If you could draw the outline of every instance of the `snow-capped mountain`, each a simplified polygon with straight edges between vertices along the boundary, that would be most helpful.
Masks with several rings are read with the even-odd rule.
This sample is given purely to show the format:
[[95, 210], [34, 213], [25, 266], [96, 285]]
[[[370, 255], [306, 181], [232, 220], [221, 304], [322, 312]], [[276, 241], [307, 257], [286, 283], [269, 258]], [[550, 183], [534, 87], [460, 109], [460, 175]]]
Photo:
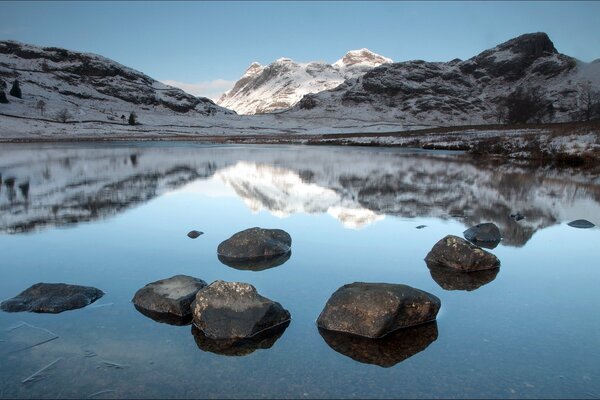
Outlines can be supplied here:
[[232, 89], [222, 95], [217, 102], [221, 106], [229, 108], [240, 114], [261, 114], [289, 108], [296, 104], [304, 95], [334, 88], [346, 80], [360, 76], [371, 69], [380, 65], [393, 62], [392, 60], [374, 53], [367, 49], [362, 49], [349, 52], [332, 65], [322, 62], [297, 63], [288, 58], [281, 58], [265, 67], [255, 62], [250, 65], [243, 76], [236, 83]]
[[381, 65], [332, 89], [307, 95], [291, 110], [284, 113], [290, 116], [315, 116], [337, 118], [364, 116], [364, 118], [394, 120], [407, 124], [418, 124], [442, 126], [487, 123], [497, 123], [501, 117], [499, 109], [502, 100], [517, 88], [538, 88], [541, 95], [550, 106], [546, 121], [569, 121], [577, 118], [580, 106], [581, 93], [588, 80], [596, 90], [600, 87], [600, 62], [586, 63], [559, 53], [546, 33], [533, 33], [520, 36], [499, 45], [465, 61], [457, 59], [447, 62], [408, 61]]
[[55, 119], [58, 112], [64, 109], [70, 115], [65, 119], [78, 121], [91, 120], [107, 123], [123, 123], [121, 116], [128, 117], [132, 111], [140, 116], [147, 115], [155, 119], [167, 116], [182, 115], [205, 117], [216, 115], [233, 115], [234, 113], [214, 104], [211, 100], [192, 96], [179, 89], [165, 85], [137, 71], [106, 58], [94, 54], [77, 52], [58, 48], [40, 47], [12, 41], [0, 41], [0, 87], [7, 95], [14, 81], [19, 80], [23, 98], [8, 96], [9, 104], [2, 104], [1, 114], [28, 117]]

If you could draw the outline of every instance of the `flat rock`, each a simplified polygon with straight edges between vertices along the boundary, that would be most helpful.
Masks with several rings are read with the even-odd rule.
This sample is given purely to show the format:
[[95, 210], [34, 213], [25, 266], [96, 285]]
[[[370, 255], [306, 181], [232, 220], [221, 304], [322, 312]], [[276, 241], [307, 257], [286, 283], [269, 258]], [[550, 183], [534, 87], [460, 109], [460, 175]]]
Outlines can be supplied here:
[[244, 356], [250, 354], [259, 349], [270, 349], [274, 344], [283, 334], [290, 322], [288, 321], [274, 327], [260, 332], [252, 337], [240, 339], [223, 339], [217, 340], [206, 337], [203, 331], [192, 325], [192, 332], [195, 342], [200, 350], [228, 356]]
[[427, 263], [432, 278], [439, 286], [445, 290], [451, 291], [455, 290], [472, 291], [477, 289], [484, 285], [493, 281], [496, 277], [499, 271], [499, 268], [483, 270], [468, 272], [464, 272], [449, 268], [439, 266], [433, 263]]
[[192, 313], [191, 306], [198, 291], [207, 286], [206, 282], [200, 279], [184, 275], [176, 275], [169, 278], [160, 280], [147, 284], [136, 292], [132, 300], [134, 304], [139, 311], [144, 310], [143, 314], [151, 318], [161, 322], [177, 322], [178, 318], [183, 319], [189, 319]]
[[235, 282], [227, 282], [218, 280], [198, 292], [193, 305], [193, 322], [196, 327], [203, 331], [204, 335], [213, 340], [249, 338], [261, 332], [282, 324], [290, 320], [290, 313], [278, 303], [258, 294], [254, 286], [247, 283]]
[[426, 349], [432, 343], [438, 338], [438, 331], [437, 324], [435, 321], [429, 323], [398, 330], [389, 334], [382, 338], [372, 339], [340, 332], [329, 331], [319, 327], [319, 333], [330, 347], [337, 352], [362, 363], [377, 365], [386, 368], [391, 367]]
[[496, 256], [461, 238], [453, 235], [448, 235], [436, 243], [425, 258], [425, 262], [466, 272], [497, 268], [500, 266], [500, 262]]
[[587, 228], [591, 228], [595, 226], [593, 223], [584, 219], [577, 219], [579, 220], [575, 220], [568, 223], [568, 225], [572, 227], [585, 229]]
[[193, 230], [189, 232], [188, 231], [187, 236], [192, 239], [196, 239], [197, 238], [203, 234], [203, 232], [195, 230]]
[[289, 252], [291, 249], [291, 236], [286, 232], [279, 229], [263, 229], [258, 227], [254, 227], [237, 233], [232, 236], [218, 245], [217, 254], [223, 258], [240, 260], [265, 259], [279, 256]]
[[481, 247], [494, 248], [499, 244], [502, 238], [499, 228], [495, 224], [491, 223], [481, 223], [469, 228], [463, 232], [464, 237], [469, 241]]
[[371, 338], [379, 338], [398, 329], [418, 325], [435, 320], [441, 304], [440, 300], [435, 296], [424, 291], [400, 284], [354, 282], [341, 287], [331, 296], [317, 320], [317, 325], [321, 328], [328, 330], [348, 333]]
[[37, 283], [13, 298], [6, 300], [0, 304], [0, 308], [4, 311], [11, 312], [16, 312], [27, 311], [41, 313], [58, 313], [69, 310], [82, 308], [92, 303], [104, 295], [102, 291], [94, 287], [74, 285], [59, 283]]
[[241, 259], [224, 257], [219, 255], [218, 258], [222, 263], [234, 269], [243, 270], [260, 271], [276, 267], [282, 265], [290, 259], [291, 255], [291, 251], [274, 257], [255, 259]]

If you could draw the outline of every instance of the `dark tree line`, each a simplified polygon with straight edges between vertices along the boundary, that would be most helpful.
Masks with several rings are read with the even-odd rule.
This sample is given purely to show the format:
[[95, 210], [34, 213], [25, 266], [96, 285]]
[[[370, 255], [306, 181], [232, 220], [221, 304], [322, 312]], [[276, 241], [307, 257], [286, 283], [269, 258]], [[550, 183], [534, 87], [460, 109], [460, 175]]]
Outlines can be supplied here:
[[498, 100], [496, 108], [496, 116], [499, 123], [518, 124], [549, 122], [553, 120], [555, 111], [552, 102], [545, 97], [540, 89], [536, 87], [520, 87], [508, 95]]

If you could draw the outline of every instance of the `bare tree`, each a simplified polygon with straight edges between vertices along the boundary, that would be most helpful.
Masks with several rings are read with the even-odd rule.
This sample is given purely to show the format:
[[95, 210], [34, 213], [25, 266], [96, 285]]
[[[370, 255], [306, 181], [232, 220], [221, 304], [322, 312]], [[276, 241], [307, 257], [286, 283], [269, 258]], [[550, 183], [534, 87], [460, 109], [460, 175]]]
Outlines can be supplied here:
[[600, 92], [593, 90], [590, 80], [578, 85], [578, 105], [580, 117], [581, 120], [588, 121], [600, 117]]
[[66, 108], [61, 110], [56, 114], [56, 117], [57, 121], [65, 123], [66, 122], [71, 118], [72, 118], [72, 116], [68, 111]]
[[40, 110], [41, 115], [43, 116], [46, 108], [46, 104], [43, 100], [39, 100], [36, 104], [36, 108]]
[[552, 121], [555, 111], [552, 102], [545, 98], [540, 89], [536, 87], [519, 87], [507, 96], [498, 100], [498, 110], [496, 114], [497, 118], [503, 117], [506, 123], [513, 124], [541, 123], [544, 120]]

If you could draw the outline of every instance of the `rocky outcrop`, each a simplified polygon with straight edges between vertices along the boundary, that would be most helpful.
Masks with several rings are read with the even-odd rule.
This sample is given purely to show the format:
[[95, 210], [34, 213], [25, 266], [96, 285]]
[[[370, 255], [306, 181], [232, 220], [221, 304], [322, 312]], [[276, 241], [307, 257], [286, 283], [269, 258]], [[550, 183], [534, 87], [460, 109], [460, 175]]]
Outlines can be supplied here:
[[388, 368], [393, 366], [403, 361], [424, 350], [437, 339], [438, 335], [437, 323], [435, 321], [429, 323], [398, 330], [382, 338], [373, 339], [340, 332], [331, 331], [319, 328], [319, 333], [330, 347], [337, 352], [362, 363], [377, 365], [381, 367]]
[[206, 282], [200, 279], [184, 275], [177, 275], [172, 277], [160, 280], [147, 284], [136, 292], [132, 300], [133, 303], [140, 312], [152, 318], [161, 322], [169, 322], [174, 321], [178, 324], [189, 322], [192, 314], [191, 305], [195, 298], [198, 291], [207, 286]]
[[500, 262], [496, 256], [476, 246], [457, 236], [448, 235], [436, 243], [427, 255], [425, 259], [427, 263], [454, 269], [460, 271], [467, 272], [499, 268]]
[[252, 337], [260, 333], [289, 321], [291, 317], [289, 312], [283, 308], [280, 304], [258, 294], [254, 286], [246, 283], [234, 282], [226, 282], [218, 280], [198, 292], [192, 307], [194, 325], [203, 332], [204, 336], [214, 340], [238, 340]]
[[104, 295], [102, 291], [94, 287], [74, 285], [61, 283], [38, 283], [25, 290], [13, 298], [4, 301], [0, 304], [0, 308], [4, 311], [9, 312], [16, 312], [27, 311], [39, 313], [59, 313], [64, 311], [82, 308], [92, 303]]
[[321, 328], [338, 332], [343, 332], [370, 338], [380, 338], [398, 329], [418, 325], [435, 320], [441, 304], [440, 300], [435, 296], [424, 291], [400, 284], [355, 282], [341, 287], [331, 296], [317, 320], [317, 325]]
[[499, 244], [502, 238], [499, 228], [493, 223], [481, 223], [469, 228], [463, 232], [464, 237], [469, 241], [478, 246], [485, 247], [493, 249]]
[[255, 227], [237, 233], [228, 239], [220, 243], [217, 249], [217, 253], [222, 262], [229, 260], [234, 262], [247, 261], [255, 261], [268, 260], [276, 257], [280, 257], [290, 252], [292, 239], [288, 233], [279, 229], [266, 229]]

